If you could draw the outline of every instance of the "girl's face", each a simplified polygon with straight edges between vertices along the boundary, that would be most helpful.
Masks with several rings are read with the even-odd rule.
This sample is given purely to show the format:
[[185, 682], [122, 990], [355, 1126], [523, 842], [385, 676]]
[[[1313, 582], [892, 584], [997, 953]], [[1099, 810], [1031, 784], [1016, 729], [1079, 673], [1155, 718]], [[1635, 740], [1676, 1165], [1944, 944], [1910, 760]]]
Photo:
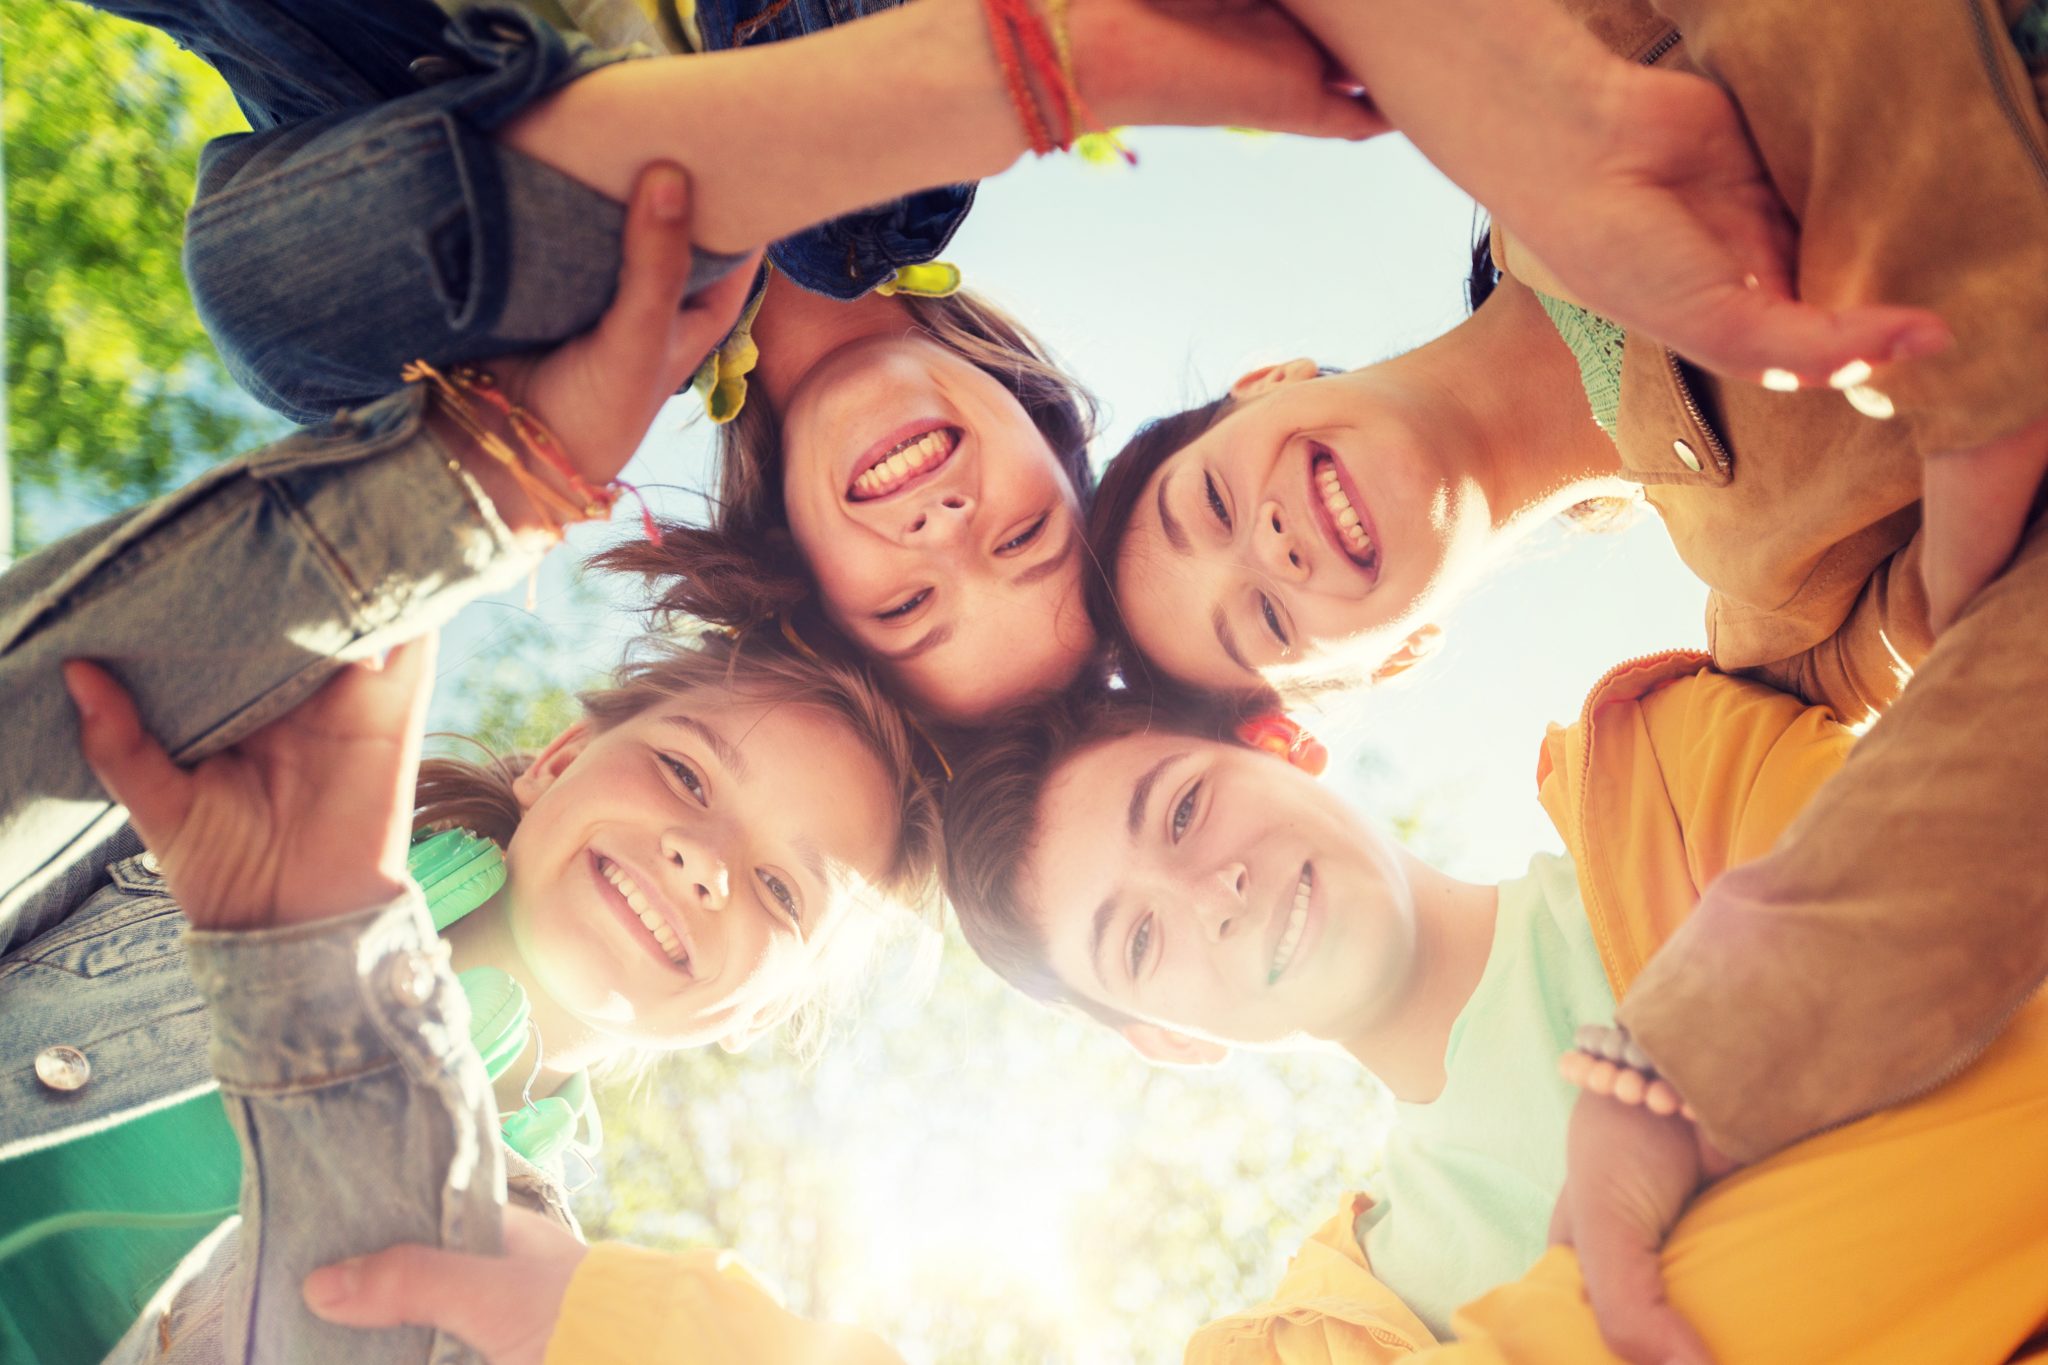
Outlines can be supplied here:
[[1301, 1037], [1342, 1040], [1357, 1035], [1395, 998], [1410, 974], [1415, 933], [1414, 907], [1394, 849], [1308, 776], [1267, 754], [1244, 747], [1163, 734], [1140, 734], [1098, 744], [1060, 765], [1039, 803], [1040, 831], [1024, 877], [1031, 904], [1038, 906], [1050, 964], [1071, 991], [1139, 1020], [1183, 1034], [1226, 1043], [1271, 1043]]
[[900, 824], [884, 768], [839, 717], [821, 707], [742, 700], [716, 688], [698, 688], [598, 734], [582, 722], [563, 733], [515, 784], [526, 813], [507, 849], [509, 914], [520, 953], [554, 1000], [607, 1037], [667, 1048], [747, 1035], [774, 1022], [803, 984], [817, 947], [860, 883], [875, 884], [888, 872]]
[[1234, 693], [1261, 686], [1263, 670], [1309, 664], [1338, 647], [1370, 670], [1423, 622], [1455, 565], [1471, 561], [1487, 523], [1471, 482], [1447, 460], [1448, 443], [1431, 442], [1404, 394], [1365, 371], [1318, 378], [1311, 362], [1298, 361], [1245, 376], [1231, 391], [1240, 400], [1210, 430], [1162, 462], [1140, 494], [1114, 569], [1119, 603], [1134, 640], [1149, 659], [1183, 682]]
[[783, 407], [784, 499], [789, 523], [835, 623], [881, 663], [920, 702], [950, 720], [972, 720], [1072, 681], [1096, 643], [1082, 600], [1082, 554], [1077, 495], [1045, 439], [1007, 388], [950, 349], [917, 335], [892, 334], [849, 343], [812, 368]]

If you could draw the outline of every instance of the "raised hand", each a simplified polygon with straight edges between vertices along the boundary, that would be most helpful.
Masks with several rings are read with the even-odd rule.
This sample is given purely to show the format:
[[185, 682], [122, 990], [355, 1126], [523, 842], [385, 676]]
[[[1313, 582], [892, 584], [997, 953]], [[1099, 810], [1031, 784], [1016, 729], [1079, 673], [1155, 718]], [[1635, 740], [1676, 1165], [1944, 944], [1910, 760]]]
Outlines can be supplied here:
[[414, 788], [434, 654], [432, 636], [397, 648], [381, 663], [351, 664], [295, 709], [190, 769], [179, 767], [143, 727], [133, 702], [108, 671], [80, 660], [64, 665], [65, 683], [78, 707], [83, 756], [159, 860], [170, 890], [196, 929], [246, 930], [331, 917], [387, 903], [404, 893]]

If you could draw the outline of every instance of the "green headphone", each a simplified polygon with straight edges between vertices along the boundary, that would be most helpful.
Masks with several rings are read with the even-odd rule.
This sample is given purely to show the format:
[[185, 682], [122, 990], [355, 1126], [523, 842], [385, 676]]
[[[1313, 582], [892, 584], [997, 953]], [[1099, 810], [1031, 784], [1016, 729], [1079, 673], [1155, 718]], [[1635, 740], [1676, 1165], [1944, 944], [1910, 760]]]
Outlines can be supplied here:
[[[443, 931], [485, 903], [503, 886], [507, 875], [502, 848], [493, 841], [459, 828], [417, 835], [408, 855], [408, 871], [426, 898], [434, 929]], [[589, 1149], [601, 1144], [601, 1131], [587, 1072], [578, 1072], [554, 1094], [527, 1104], [502, 1120], [501, 1131], [505, 1143], [534, 1164], [546, 1167], [554, 1164], [571, 1145]], [[493, 1083], [500, 1078], [524, 1050], [531, 1028], [531, 1005], [521, 984], [499, 968], [479, 967], [457, 975], [470, 1007], [472, 1040]]]

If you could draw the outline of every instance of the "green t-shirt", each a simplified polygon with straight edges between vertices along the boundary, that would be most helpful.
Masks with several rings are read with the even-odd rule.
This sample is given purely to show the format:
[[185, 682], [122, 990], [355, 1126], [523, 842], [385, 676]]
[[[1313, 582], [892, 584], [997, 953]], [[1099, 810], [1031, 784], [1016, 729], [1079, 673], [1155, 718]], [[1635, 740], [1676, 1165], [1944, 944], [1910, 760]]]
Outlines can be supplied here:
[[1574, 865], [1562, 856], [1538, 855], [1524, 876], [1501, 885], [1494, 939], [1480, 982], [1452, 1028], [1445, 1056], [1447, 1079], [1439, 1098], [1426, 1104], [1398, 1103], [1372, 1205], [1353, 1228], [1377, 1278], [1394, 1290], [1440, 1338], [1448, 1338], [1451, 1311], [1481, 1293], [1521, 1275], [1544, 1251], [1550, 1217], [1565, 1174], [1565, 1130], [1576, 1091], [1558, 1075], [1557, 1061], [1582, 1023], [1611, 1021], [1615, 1005], [1580, 897]]

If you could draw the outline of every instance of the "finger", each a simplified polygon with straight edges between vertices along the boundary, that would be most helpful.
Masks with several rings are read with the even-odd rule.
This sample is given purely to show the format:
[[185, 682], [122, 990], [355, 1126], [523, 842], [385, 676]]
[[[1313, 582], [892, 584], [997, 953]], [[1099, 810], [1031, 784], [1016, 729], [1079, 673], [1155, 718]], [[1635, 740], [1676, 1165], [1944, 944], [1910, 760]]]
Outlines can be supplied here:
[[1668, 1117], [1678, 1112], [1681, 1102], [1676, 1090], [1666, 1081], [1660, 1078], [1649, 1083], [1644, 1098], [1645, 1107], [1662, 1117]]
[[1706, 312], [1715, 320], [1701, 338], [1697, 354], [1682, 344], [1678, 348], [1700, 363], [1721, 373], [1757, 380], [1767, 372], [1795, 378], [1801, 386], [1819, 385], [1852, 363], [1881, 364], [1920, 358], [1941, 352], [1954, 342], [1952, 335], [1936, 315], [1917, 308], [1869, 306], [1831, 311], [1794, 300], [1779, 289], [1729, 284]]
[[1623, 1103], [1633, 1106], [1640, 1106], [1645, 1098], [1647, 1087], [1644, 1076], [1639, 1072], [1628, 1068], [1621, 1068], [1616, 1076], [1612, 1096]]
[[80, 747], [87, 764], [116, 801], [127, 808], [134, 827], [146, 846], [156, 849], [168, 848], [183, 826], [194, 797], [192, 775], [174, 763], [142, 725], [132, 699], [107, 671], [94, 664], [76, 660], [63, 664], [63, 679], [79, 713]]
[[691, 297], [671, 327], [666, 362], [670, 390], [679, 388], [694, 376], [712, 350], [730, 333], [750, 298], [762, 255], [758, 250], [715, 283]]
[[535, 1299], [515, 1263], [499, 1257], [478, 1256], [414, 1244], [402, 1244], [315, 1270], [302, 1283], [302, 1295], [309, 1309], [326, 1321], [353, 1327], [425, 1326], [452, 1334], [498, 1361], [505, 1354], [503, 1342], [531, 1342], [536, 1332], [544, 1343], [553, 1318]]
[[1667, 1300], [1659, 1254], [1663, 1230], [1634, 1226], [1611, 1205], [1589, 1200], [1576, 1207], [1571, 1231], [1589, 1298], [1608, 1348], [1636, 1365], [1665, 1365], [1669, 1362], [1709, 1365], [1713, 1358], [1698, 1334]]
[[1588, 1070], [1584, 1084], [1584, 1088], [1592, 1093], [1602, 1096], [1611, 1096], [1620, 1070], [1612, 1062], [1598, 1058]]
[[1595, 1059], [1585, 1052], [1574, 1049], [1563, 1054], [1559, 1060], [1559, 1071], [1564, 1080], [1577, 1087], [1583, 1088]]
[[1931, 454], [1924, 463], [1922, 572], [1928, 591], [1931, 620], [1937, 632], [1946, 628], [1974, 596], [2002, 570], [2017, 547], [2048, 462], [2048, 418], [2017, 433], [1971, 450]]
[[648, 355], [658, 352], [686, 292], [691, 268], [688, 179], [681, 167], [668, 163], [654, 163], [643, 170], [633, 188], [622, 239], [622, 262], [617, 293], [590, 338], [597, 350], [597, 363], [603, 366], [645, 364]]

